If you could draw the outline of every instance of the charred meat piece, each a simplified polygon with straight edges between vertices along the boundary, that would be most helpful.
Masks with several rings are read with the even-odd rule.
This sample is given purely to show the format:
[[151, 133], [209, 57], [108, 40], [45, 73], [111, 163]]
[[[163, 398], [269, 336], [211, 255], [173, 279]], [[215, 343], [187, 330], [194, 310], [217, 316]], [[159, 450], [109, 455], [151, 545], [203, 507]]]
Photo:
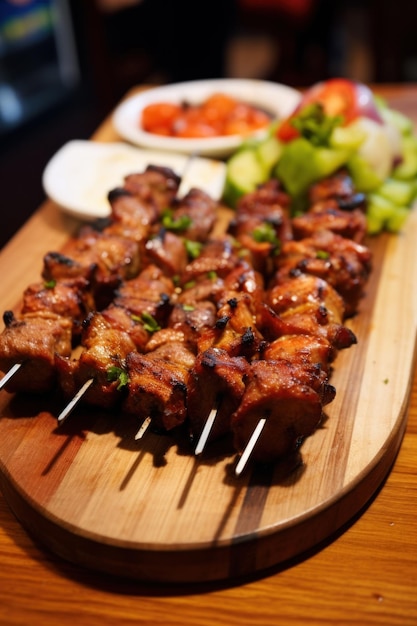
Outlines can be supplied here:
[[364, 288], [371, 271], [372, 254], [367, 247], [328, 231], [318, 231], [309, 238], [298, 241], [287, 242], [283, 245], [281, 255], [276, 261], [276, 267], [275, 282], [282, 282], [289, 277], [302, 273], [311, 274], [325, 279], [343, 298], [346, 307], [345, 316], [350, 316], [356, 313], [359, 302], [364, 292]]
[[108, 196], [109, 202], [111, 206], [111, 214], [108, 225], [104, 229], [106, 233], [125, 237], [140, 242], [146, 239], [150, 233], [151, 225], [156, 221], [159, 216], [156, 209], [146, 204], [123, 188], [116, 188], [111, 191]]
[[135, 350], [135, 346], [129, 335], [125, 332], [112, 328], [101, 314], [95, 312], [86, 319], [82, 341], [84, 349], [78, 359], [65, 359], [61, 357], [56, 357], [56, 366], [61, 389], [66, 397], [73, 397], [87, 380], [93, 379], [93, 382], [81, 399], [84, 403], [105, 408], [111, 408], [121, 401], [122, 397], [121, 391], [126, 384], [126, 380], [123, 376], [126, 370], [126, 358], [129, 353]]
[[[145, 320], [139, 314], [133, 314], [131, 310], [120, 304], [111, 303], [111, 304], [100, 312], [108, 325], [117, 330], [125, 332], [129, 335], [137, 350], [143, 351], [148, 343], [151, 333], [145, 328], [146, 324]], [[150, 310], [145, 308], [144, 308], [144, 310]]]
[[162, 270], [165, 275], [171, 277], [179, 275], [183, 272], [186, 266], [188, 259], [187, 251], [182, 238], [164, 229], [160, 229], [159, 232], [146, 241], [144, 254], [147, 262], [157, 266]]
[[84, 227], [78, 238], [71, 241], [65, 250], [65, 254], [50, 252], [44, 258], [44, 264], [42, 276], [45, 281], [60, 280], [77, 277], [84, 277], [90, 282], [91, 290], [96, 303], [96, 308], [104, 308], [111, 300], [115, 289], [121, 282], [137, 275], [140, 267], [139, 247], [137, 242], [126, 238], [100, 232], [90, 227]]
[[0, 336], [0, 369], [5, 373], [16, 363], [21, 363], [22, 365], [15, 375], [9, 380], [5, 387], [7, 391], [12, 392], [44, 393], [52, 389], [56, 381], [55, 353], [67, 357], [71, 354], [72, 324], [70, 319], [50, 312], [27, 314], [17, 319], [11, 311], [6, 311], [3, 316], [5, 327]]
[[181, 332], [186, 346], [191, 350], [196, 352], [199, 337], [206, 331], [214, 326], [217, 320], [216, 307], [213, 302], [203, 300], [195, 302], [181, 303], [175, 304], [168, 320], [169, 329]]
[[277, 315], [270, 306], [266, 304], [258, 310], [258, 327], [263, 330], [267, 338], [271, 341], [277, 338], [288, 335], [308, 335], [322, 338], [328, 341], [335, 350], [339, 350], [346, 349], [357, 343], [356, 337], [352, 330], [340, 323], [331, 321], [331, 317], [327, 309], [319, 304], [313, 303], [307, 303], [289, 310], [285, 315]]
[[126, 309], [130, 314], [133, 320], [137, 322], [144, 322], [144, 313], [147, 320], [151, 316], [159, 326], [165, 325], [168, 317], [172, 309], [171, 297], [174, 292], [175, 287], [171, 278], [164, 275], [161, 269], [153, 265], [149, 265], [135, 278], [125, 282], [117, 289], [113, 303], [116, 306], [120, 306]]
[[282, 242], [292, 238], [292, 231], [288, 208], [289, 204], [289, 198], [281, 189], [277, 180], [270, 180], [255, 191], [242, 197], [238, 203], [236, 210], [236, 215], [229, 227], [229, 231], [239, 242], [243, 249], [247, 250], [248, 258], [254, 269], [268, 275], [272, 268], [271, 258], [278, 254]]
[[[240, 261], [228, 274], [224, 280], [224, 290], [226, 294], [232, 292], [241, 293], [245, 293], [251, 296], [254, 306], [264, 298], [264, 280], [262, 274], [256, 271], [245, 261]], [[225, 298], [223, 295], [218, 300], [220, 307]]]
[[150, 353], [144, 354], [133, 352], [128, 355], [126, 363], [129, 380], [128, 393], [122, 408], [128, 413], [136, 416], [141, 420], [151, 417], [153, 428], [169, 431], [184, 423], [187, 414], [186, 403], [189, 372], [194, 363], [194, 355], [185, 348], [183, 344], [174, 342], [163, 346]]
[[239, 261], [236, 249], [232, 240], [228, 237], [221, 237], [223, 238], [209, 239], [201, 249], [197, 257], [188, 263], [179, 278], [179, 283], [181, 286], [188, 285], [191, 281], [195, 281], [208, 276], [217, 276], [223, 278], [229, 274]]
[[177, 301], [186, 306], [190, 303], [203, 302], [212, 301], [215, 305], [224, 289], [224, 281], [214, 271], [214, 274], [204, 274], [196, 279], [193, 279], [183, 285], [182, 288], [178, 294]]
[[205, 242], [210, 235], [216, 220], [218, 204], [205, 192], [200, 189], [192, 188], [183, 198], [179, 199], [173, 204], [172, 221], [173, 225], [184, 225], [181, 229], [181, 234], [183, 237], [193, 241]]
[[[252, 362], [250, 375], [241, 403], [230, 419], [235, 447], [238, 452], [243, 452], [260, 419], [266, 417], [266, 424], [251, 454], [251, 459], [255, 462], [266, 463], [274, 461], [296, 449], [303, 439], [314, 432], [322, 421], [322, 396], [329, 396], [329, 392], [321, 393], [312, 377], [306, 377], [304, 371], [301, 372], [288, 361], [260, 361]], [[326, 379], [321, 385], [328, 385]]]
[[170, 168], [151, 165], [143, 172], [139, 173], [133, 173], [125, 177], [123, 187], [128, 192], [139, 199], [142, 203], [155, 210], [159, 216], [162, 210], [171, 205], [176, 197], [181, 180], [179, 176]]
[[214, 347], [225, 350], [232, 356], [243, 356], [249, 359], [255, 356], [258, 352], [263, 343], [264, 339], [256, 325], [256, 317], [257, 311], [253, 301], [250, 295], [245, 293], [237, 294], [232, 292], [230, 297], [217, 312], [218, 318], [214, 327], [202, 334], [198, 341], [198, 347], [199, 351], [205, 351], [210, 348]]
[[308, 194], [308, 199], [310, 205], [332, 198], [339, 202], [347, 202], [356, 196], [356, 190], [351, 177], [345, 169], [341, 169], [332, 175], [315, 183], [310, 186]]
[[349, 211], [341, 209], [336, 200], [331, 199], [326, 201], [318, 202], [312, 206], [310, 210], [304, 214], [293, 218], [292, 223], [294, 238], [299, 239], [310, 237], [316, 232], [322, 230], [331, 231], [343, 237], [362, 243], [365, 238], [367, 230], [367, 222], [365, 214], [362, 209], [356, 209]]
[[210, 433], [210, 442], [230, 433], [231, 415], [237, 408], [245, 390], [245, 381], [250, 369], [249, 363], [245, 358], [230, 356], [227, 351], [216, 348], [211, 348], [197, 355], [194, 367], [192, 368], [188, 385], [188, 415], [191, 431], [194, 436], [198, 437], [203, 430], [206, 421], [212, 409], [216, 409], [216, 417]]
[[337, 291], [325, 280], [316, 276], [307, 274], [300, 274], [292, 278], [290, 278], [281, 283], [273, 285], [267, 293], [265, 299], [268, 303], [278, 315], [282, 315], [302, 305], [313, 302], [326, 309], [331, 316], [331, 320], [337, 322], [341, 323], [345, 316], [345, 305], [343, 299]]
[[337, 352], [332, 344], [325, 337], [297, 334], [299, 335], [285, 335], [278, 338], [266, 346], [265, 350], [262, 351], [261, 358], [266, 361], [289, 360], [296, 365], [308, 367], [312, 365], [318, 365], [329, 377], [330, 373], [330, 366], [336, 356]]
[[81, 277], [60, 282], [52, 281], [49, 283], [45, 281], [29, 285], [25, 290], [23, 294], [23, 301], [21, 310], [22, 316], [29, 313], [36, 314], [42, 314], [48, 312], [71, 319], [73, 325], [72, 330], [75, 337], [81, 332], [81, 323], [88, 313], [93, 310], [95, 305], [89, 287], [88, 281], [85, 278]]

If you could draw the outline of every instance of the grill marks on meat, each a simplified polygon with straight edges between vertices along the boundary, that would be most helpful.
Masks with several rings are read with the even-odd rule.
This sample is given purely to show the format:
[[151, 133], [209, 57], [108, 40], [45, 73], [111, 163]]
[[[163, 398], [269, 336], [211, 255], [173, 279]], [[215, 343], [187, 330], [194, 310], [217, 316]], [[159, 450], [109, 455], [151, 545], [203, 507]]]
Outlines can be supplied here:
[[359, 302], [363, 295], [365, 286], [371, 271], [371, 253], [366, 246], [326, 230], [318, 230], [312, 236], [302, 240], [286, 242], [282, 247], [282, 254], [276, 260], [276, 273], [274, 277], [275, 282], [280, 283], [287, 279], [300, 274], [310, 274], [326, 280], [342, 297], [345, 304], [346, 316], [352, 316], [357, 310]]
[[127, 370], [129, 378], [128, 394], [122, 408], [127, 412], [143, 418], [151, 417], [154, 427], [168, 431], [184, 423], [187, 415], [187, 388], [190, 371], [194, 364], [195, 358], [194, 354], [186, 348], [182, 342], [172, 341], [161, 346], [147, 354], [132, 352], [127, 356]]
[[46, 312], [41, 315], [27, 313], [18, 320], [11, 311], [6, 311], [4, 315], [5, 327], [1, 336], [1, 346], [0, 369], [6, 373], [16, 362], [23, 364], [18, 371], [8, 382], [6, 388], [11, 393], [21, 392], [32, 393], [45, 393], [53, 387], [56, 381], [55, 354], [60, 354], [66, 357], [70, 356], [72, 350], [71, 339], [72, 322], [69, 318]]

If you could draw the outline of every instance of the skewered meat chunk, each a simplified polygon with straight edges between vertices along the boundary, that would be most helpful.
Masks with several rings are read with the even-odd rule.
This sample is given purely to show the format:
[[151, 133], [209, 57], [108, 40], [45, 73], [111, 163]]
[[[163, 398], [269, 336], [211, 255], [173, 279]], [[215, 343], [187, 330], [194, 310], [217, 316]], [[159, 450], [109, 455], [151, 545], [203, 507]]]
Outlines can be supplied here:
[[123, 282], [120, 287], [116, 290], [113, 302], [114, 306], [121, 306], [127, 310], [135, 321], [141, 321], [144, 314], [153, 318], [158, 325], [165, 325], [173, 306], [171, 299], [175, 288], [172, 279], [164, 274], [161, 269], [154, 265], [148, 265], [136, 278]]
[[339, 350], [346, 349], [357, 343], [356, 337], [352, 330], [346, 326], [337, 322], [330, 321], [328, 312], [326, 308], [317, 303], [312, 302], [303, 304], [290, 310], [284, 315], [277, 315], [269, 305], [265, 305], [258, 310], [258, 326], [265, 335], [265, 339], [272, 340], [285, 335], [308, 335], [316, 337], [321, 337], [329, 341], [332, 346], [335, 350]]
[[216, 322], [216, 308], [215, 304], [209, 301], [197, 301], [199, 302], [185, 304], [179, 303], [175, 305], [171, 313], [168, 321], [168, 325], [170, 329], [181, 332], [183, 340], [189, 349], [193, 351], [197, 351], [197, 345], [199, 337], [207, 330], [213, 327]]
[[235, 216], [229, 227], [229, 231], [246, 251], [248, 259], [254, 269], [264, 274], [269, 274], [273, 267], [271, 258], [278, 254], [282, 240], [286, 241], [292, 238], [292, 232], [288, 206], [289, 202], [288, 197], [281, 189], [277, 180], [270, 180], [255, 191], [242, 197], [238, 203]]
[[316, 182], [311, 185], [308, 192], [309, 205], [313, 205], [318, 202], [332, 198], [338, 201], [338, 203], [349, 202], [349, 200], [356, 198], [356, 190], [352, 178], [345, 169], [341, 169], [326, 178]]
[[192, 188], [188, 192], [182, 199], [177, 199], [174, 205], [173, 216], [174, 222], [179, 223], [185, 218], [184, 223], [187, 224], [181, 231], [182, 236], [193, 241], [205, 242], [209, 236], [214, 226], [217, 215], [216, 213], [218, 205], [207, 193], [200, 189]]
[[188, 259], [187, 251], [182, 238], [162, 228], [158, 233], [147, 241], [145, 245], [145, 254], [147, 262], [157, 266], [163, 271], [166, 276], [175, 276], [181, 274], [185, 269]]
[[256, 325], [256, 311], [253, 306], [253, 301], [249, 294], [242, 293], [234, 295], [232, 291], [233, 295], [218, 311], [218, 318], [214, 327], [203, 333], [198, 341], [198, 351], [204, 351], [211, 347], [215, 347], [226, 350], [232, 356], [243, 356], [249, 359], [257, 354], [264, 340]]
[[329, 231], [318, 231], [309, 238], [299, 241], [286, 242], [282, 247], [282, 254], [276, 260], [276, 267], [275, 282], [282, 282], [289, 277], [302, 273], [311, 274], [325, 279], [343, 298], [346, 309], [346, 316], [352, 316], [356, 311], [370, 273], [372, 257], [370, 250], [366, 247]]
[[230, 356], [227, 351], [216, 348], [211, 348], [197, 355], [194, 367], [191, 371], [188, 387], [188, 416], [192, 434], [196, 437], [200, 435], [212, 408], [217, 409], [216, 417], [209, 436], [211, 441], [230, 433], [231, 416], [238, 406], [245, 390], [245, 381], [250, 369], [249, 363], [245, 358]]
[[224, 279], [224, 293], [219, 297], [218, 301], [219, 307], [227, 300], [231, 293], [245, 293], [251, 296], [253, 307], [256, 307], [258, 302], [262, 301], [264, 297], [264, 280], [262, 274], [256, 271], [245, 261], [239, 261], [237, 265], [230, 271]]
[[330, 312], [332, 321], [341, 323], [345, 316], [345, 307], [343, 299], [340, 295], [328, 282], [321, 278], [313, 275], [305, 274], [299, 274], [299, 275], [272, 286], [266, 295], [266, 300], [277, 314], [281, 315], [307, 303], [315, 302]]
[[52, 252], [45, 255], [42, 276], [44, 280], [49, 281], [53, 280], [57, 281], [77, 277], [85, 277], [90, 283], [91, 289], [97, 308], [104, 308], [112, 299], [114, 290], [123, 280], [127, 280], [137, 275], [140, 268], [139, 245], [134, 241], [126, 238], [100, 232], [88, 226], [83, 228], [78, 238], [70, 242], [66, 249], [64, 254]]
[[79, 278], [85, 279], [90, 285], [97, 268], [95, 261], [93, 260], [86, 264], [82, 264], [77, 260], [66, 255], [60, 252], [51, 251], [44, 256], [43, 263], [42, 277], [46, 282], [55, 281], [57, 282], [65, 280], [69, 280]]
[[144, 241], [149, 234], [151, 226], [158, 218], [158, 214], [155, 208], [146, 205], [122, 187], [113, 189], [108, 196], [109, 202], [111, 206], [111, 215], [104, 226], [105, 232], [124, 237], [134, 240], [138, 242]]
[[46, 312], [42, 313], [27, 314], [17, 319], [11, 311], [6, 311], [3, 316], [5, 327], [0, 336], [0, 369], [5, 373], [16, 363], [23, 364], [18, 371], [8, 382], [5, 388], [10, 392], [44, 393], [52, 389], [56, 380], [55, 357], [56, 352], [67, 358], [71, 353], [71, 338], [72, 324], [70, 319], [53, 313]]
[[284, 240], [291, 238], [291, 228], [289, 216], [289, 211], [290, 199], [287, 193], [283, 191], [280, 182], [276, 179], [271, 179], [258, 187], [254, 192], [246, 194], [240, 198], [237, 207], [237, 213], [243, 215], [252, 216], [256, 216], [262, 221], [265, 219], [271, 219], [275, 226], [280, 228], [280, 237]]
[[325, 337], [298, 334], [300, 335], [285, 335], [278, 338], [268, 345], [262, 353], [262, 359], [269, 361], [274, 361], [286, 359], [301, 366], [308, 366], [318, 364], [323, 371], [329, 376], [330, 374], [330, 366], [336, 356], [337, 352], [332, 344]]
[[43, 282], [35, 283], [28, 286], [23, 293], [23, 301], [21, 310], [22, 316], [30, 313], [37, 314], [41, 314], [48, 311], [57, 315], [70, 318], [73, 323], [73, 335], [78, 335], [81, 330], [81, 324], [88, 312], [94, 309], [94, 302], [89, 289], [89, 282], [82, 277], [60, 282], [51, 281], [51, 283]]
[[171, 206], [177, 194], [181, 180], [179, 176], [170, 168], [161, 166], [149, 165], [144, 172], [130, 174], [125, 177], [123, 187], [127, 191], [147, 205], [155, 209], [159, 215], [164, 208]]
[[292, 221], [293, 234], [295, 239], [301, 239], [310, 237], [316, 232], [320, 230], [327, 230], [346, 238], [351, 239], [359, 243], [364, 241], [367, 230], [367, 222], [365, 214], [362, 209], [346, 210], [341, 209], [337, 201], [332, 199], [318, 202], [302, 215], [294, 217]]
[[111, 303], [106, 309], [100, 311], [107, 324], [116, 330], [125, 332], [129, 335], [137, 350], [143, 351], [148, 343], [150, 336], [150, 332], [146, 330], [144, 320], [138, 315], [133, 314], [132, 311], [120, 304]]
[[[274, 461], [296, 449], [302, 440], [316, 430], [322, 419], [322, 397], [330, 394], [320, 392], [320, 382], [316, 391], [311, 384], [317, 387], [317, 383], [313, 381], [313, 376], [307, 375], [288, 361], [261, 361], [252, 362], [250, 376], [242, 399], [236, 411], [232, 414], [231, 421], [235, 448], [240, 452], [244, 450], [260, 419], [266, 417], [266, 424], [250, 456], [254, 462], [266, 463]], [[327, 382], [321, 383], [327, 387]]]
[[86, 319], [84, 329], [82, 341], [84, 349], [78, 359], [65, 359], [58, 356], [55, 361], [61, 388], [65, 396], [72, 398], [87, 380], [93, 379], [93, 383], [83, 396], [83, 402], [105, 408], [110, 408], [116, 405], [121, 399], [120, 389], [121, 385], [120, 374], [125, 371], [126, 356], [136, 348], [129, 335], [125, 332], [112, 328], [101, 314], [93, 313]]
[[127, 356], [126, 365], [129, 379], [128, 394], [123, 404], [123, 408], [127, 413], [135, 415], [142, 419], [151, 418], [154, 427], [168, 431], [184, 423], [187, 415], [186, 401], [189, 372], [194, 363], [195, 356], [180, 343], [173, 342], [164, 345], [150, 353], [144, 354], [132, 352]]
[[233, 242], [229, 237], [221, 237], [223, 238], [209, 239], [203, 247], [197, 257], [188, 263], [179, 278], [179, 284], [183, 286], [200, 279], [209, 275], [213, 276], [214, 274], [219, 277], [224, 278], [229, 274], [239, 261]]
[[204, 274], [196, 279], [184, 284], [181, 291], [178, 295], [177, 300], [179, 304], [187, 305], [190, 303], [205, 302], [210, 301], [216, 303], [219, 296], [222, 292], [224, 287], [224, 281], [215, 272], [214, 275]]

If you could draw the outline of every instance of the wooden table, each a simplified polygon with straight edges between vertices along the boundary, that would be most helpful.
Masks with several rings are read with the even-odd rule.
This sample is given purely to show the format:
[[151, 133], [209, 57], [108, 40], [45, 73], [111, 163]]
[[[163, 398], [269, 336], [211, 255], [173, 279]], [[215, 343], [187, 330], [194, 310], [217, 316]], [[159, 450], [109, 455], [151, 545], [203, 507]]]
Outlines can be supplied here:
[[[147, 585], [89, 571], [63, 561], [34, 542], [11, 513], [4, 499], [0, 494], [0, 624], [7, 626], [38, 623], [63, 626], [77, 621], [80, 626], [137, 624], [196, 626], [212, 624], [238, 625], [255, 624], [262, 626], [281, 624], [350, 624], [395, 626], [415, 625], [417, 619], [417, 375], [416, 371], [411, 396], [408, 426], [399, 454], [387, 479], [363, 511], [335, 536], [299, 558], [249, 579], [199, 585]], [[20, 295], [16, 288], [22, 265], [17, 268], [12, 261], [30, 246], [32, 258], [40, 258], [51, 243], [56, 250], [78, 226], [77, 222], [59, 212], [47, 201], [0, 254], [0, 264], [8, 270], [2, 273], [2, 292], [17, 301]], [[379, 91], [388, 98], [391, 106], [406, 113], [417, 123], [417, 86], [387, 86]], [[94, 136], [98, 140], [118, 139], [107, 119]], [[39, 267], [27, 261], [25, 269], [27, 284], [39, 277]], [[42, 238], [32, 238], [33, 231], [42, 232]]]

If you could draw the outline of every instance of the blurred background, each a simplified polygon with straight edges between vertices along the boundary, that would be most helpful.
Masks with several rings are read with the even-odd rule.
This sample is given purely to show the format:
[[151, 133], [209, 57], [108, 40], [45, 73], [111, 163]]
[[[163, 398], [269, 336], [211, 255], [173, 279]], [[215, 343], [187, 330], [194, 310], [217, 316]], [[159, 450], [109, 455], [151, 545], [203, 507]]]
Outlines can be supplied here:
[[46, 162], [69, 139], [87, 139], [131, 87], [138, 86], [207, 78], [258, 78], [303, 87], [332, 76], [342, 76], [368, 83], [417, 82], [417, 38], [415, 33], [417, 3], [381, 0], [213, 0], [206, 2], [186, 0], [0, 0], [0, 178], [1, 182], [0, 247], [8, 240], [44, 199], [41, 178]]

